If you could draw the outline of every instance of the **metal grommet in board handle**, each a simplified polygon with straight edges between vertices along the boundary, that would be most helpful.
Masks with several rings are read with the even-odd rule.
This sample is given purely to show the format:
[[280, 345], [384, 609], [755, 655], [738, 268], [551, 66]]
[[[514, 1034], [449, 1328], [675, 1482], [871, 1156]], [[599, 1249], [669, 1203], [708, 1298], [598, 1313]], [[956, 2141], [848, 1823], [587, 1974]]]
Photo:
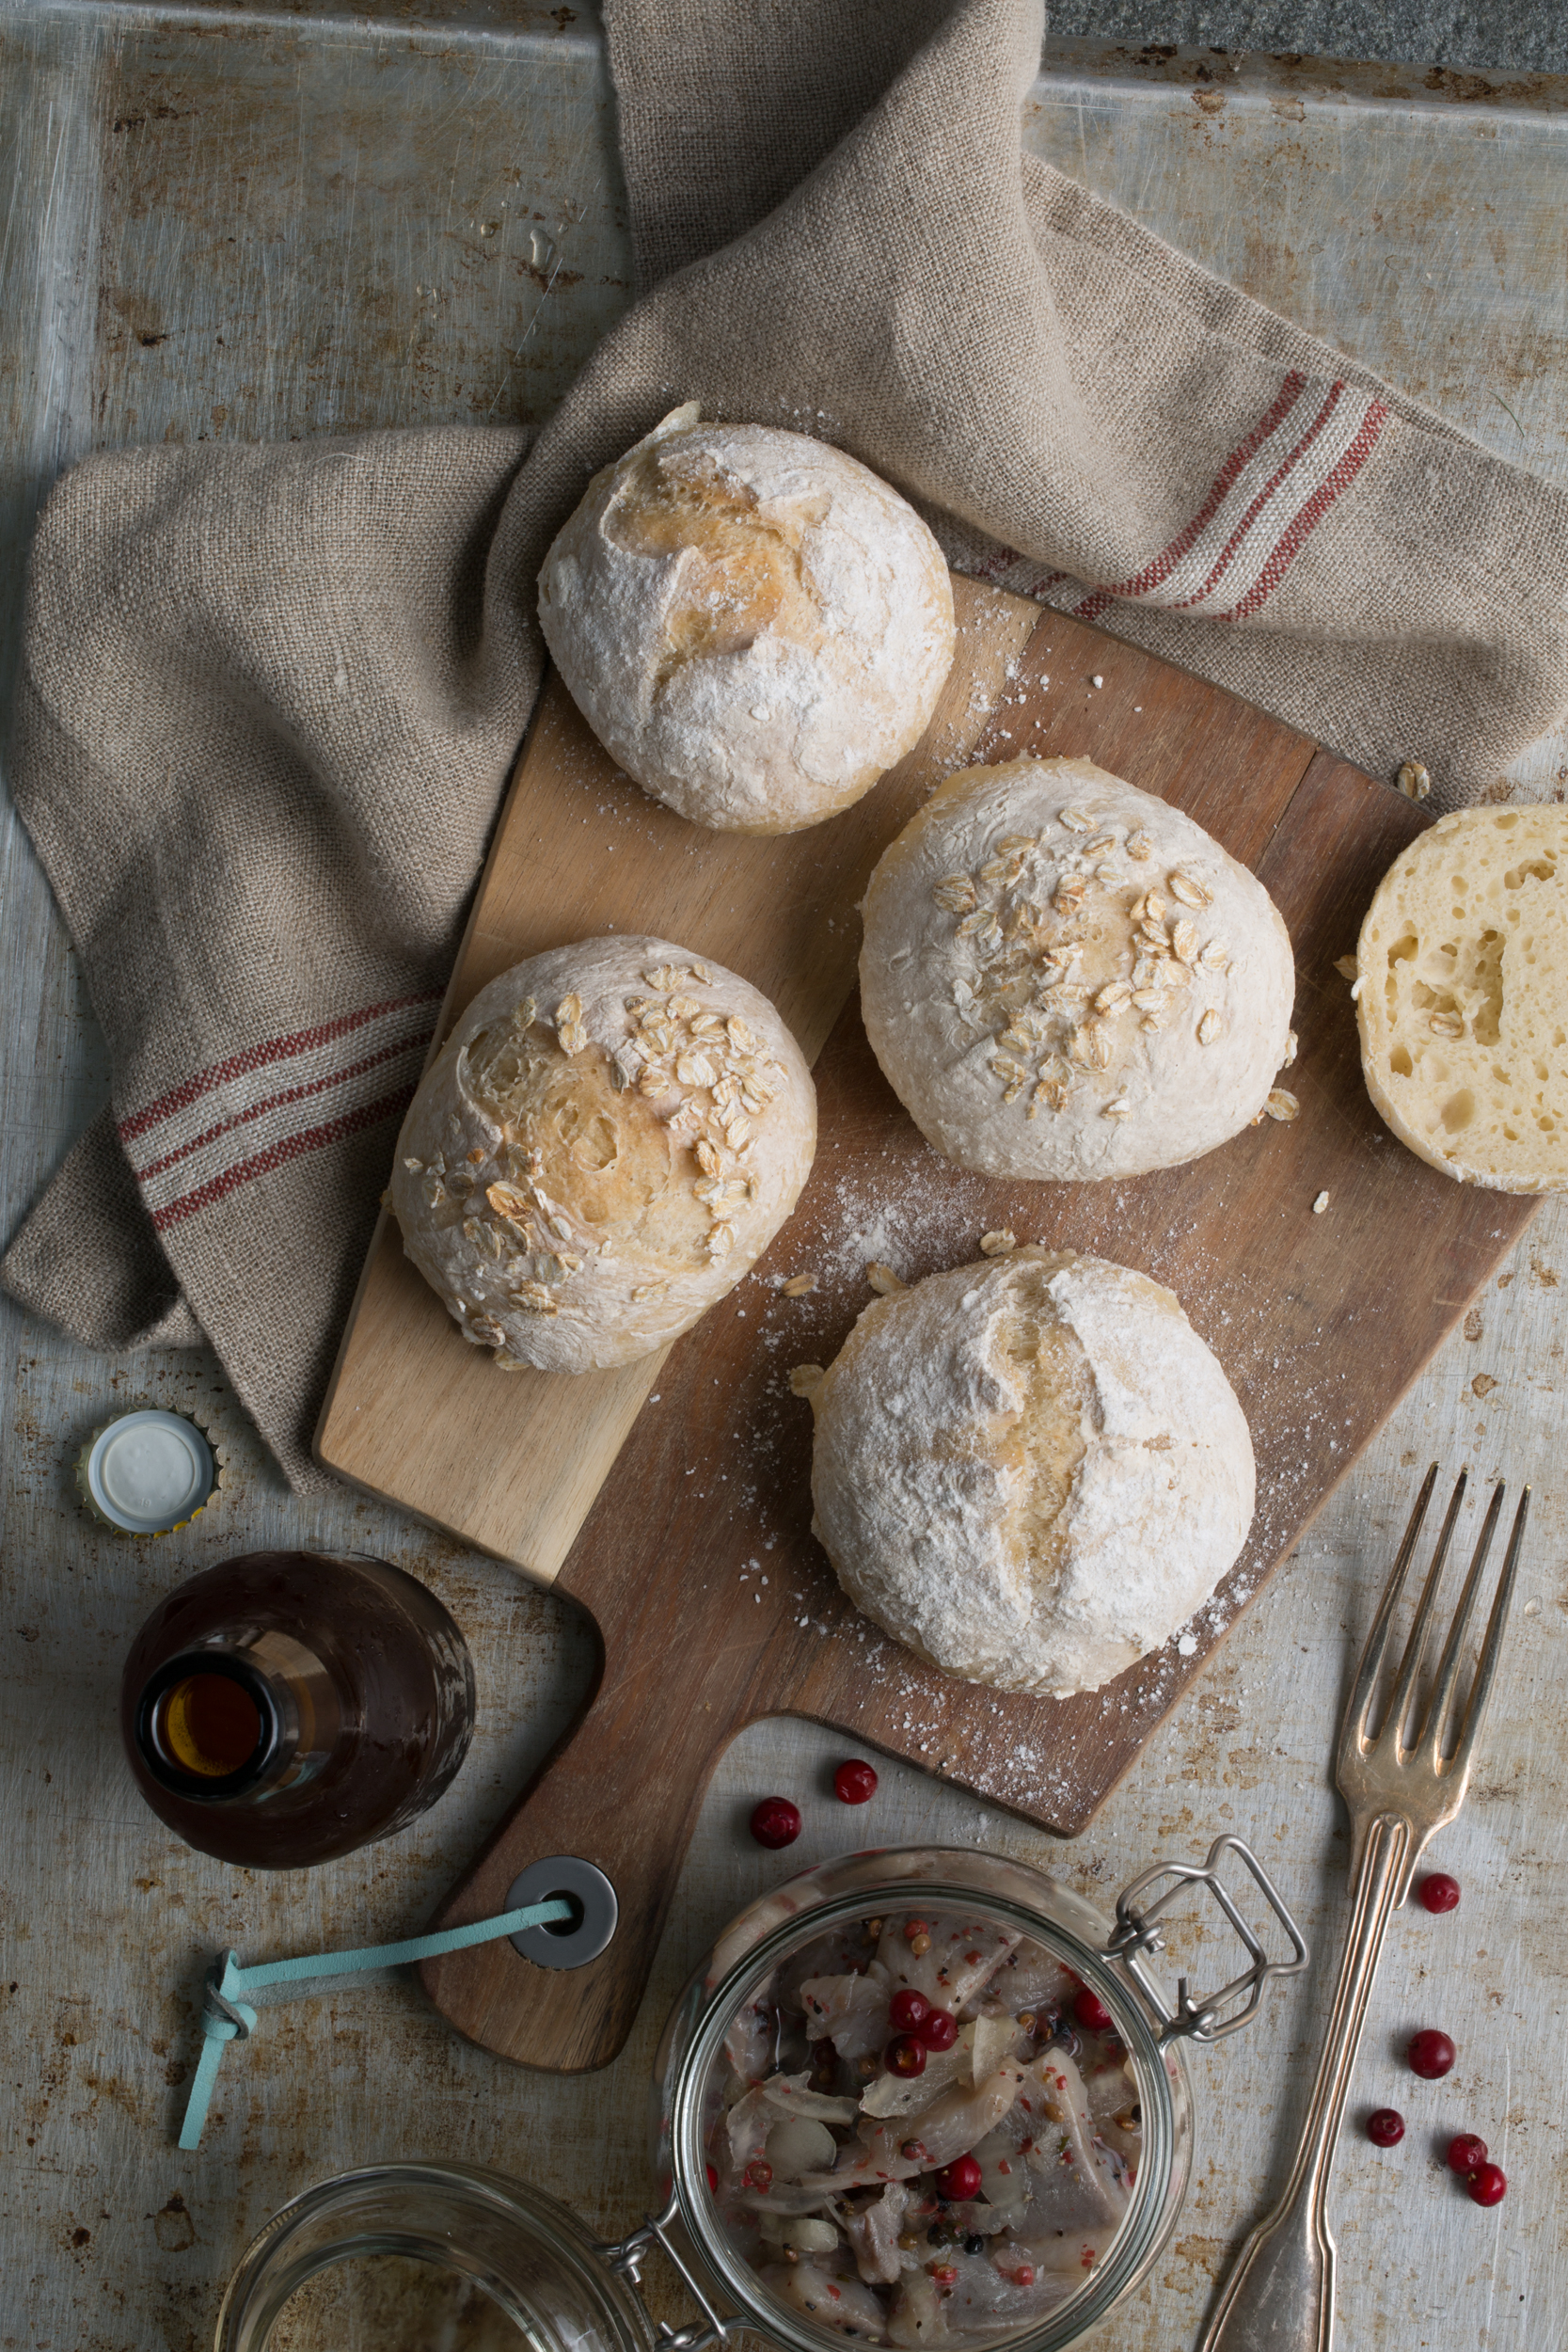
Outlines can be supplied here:
[[577, 1906], [577, 1915], [570, 1921], [525, 1930], [508, 1939], [519, 1954], [539, 1966], [554, 1970], [574, 1969], [597, 1958], [613, 1939], [618, 1922], [618, 1900], [611, 1882], [596, 1866], [575, 1856], [557, 1856], [534, 1862], [511, 1884], [502, 1908], [509, 1911], [562, 1896]]

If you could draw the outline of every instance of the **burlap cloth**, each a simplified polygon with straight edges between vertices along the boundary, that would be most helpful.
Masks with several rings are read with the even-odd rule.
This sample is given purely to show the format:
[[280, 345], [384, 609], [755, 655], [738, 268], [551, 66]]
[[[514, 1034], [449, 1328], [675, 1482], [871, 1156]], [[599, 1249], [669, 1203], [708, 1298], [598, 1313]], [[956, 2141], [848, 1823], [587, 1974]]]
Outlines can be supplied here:
[[542, 673], [532, 590], [541, 555], [587, 478], [676, 402], [822, 433], [920, 501], [957, 564], [1080, 612], [1253, 699], [1380, 775], [1418, 749], [1448, 805], [1472, 796], [1568, 702], [1568, 502], [1020, 152], [1020, 104], [1038, 64], [1037, 0], [733, 6], [730, 0], [610, 0], [608, 26], [642, 294], [530, 453], [522, 431], [440, 429], [274, 447], [145, 448], [88, 459], [55, 489], [34, 547], [13, 765], [17, 799], [75, 941], [113, 1057], [113, 1109], [76, 1144], [3, 1263], [9, 1289], [87, 1343], [114, 1350], [205, 1332], [291, 1481], [310, 1484], [309, 1433], [496, 807]]

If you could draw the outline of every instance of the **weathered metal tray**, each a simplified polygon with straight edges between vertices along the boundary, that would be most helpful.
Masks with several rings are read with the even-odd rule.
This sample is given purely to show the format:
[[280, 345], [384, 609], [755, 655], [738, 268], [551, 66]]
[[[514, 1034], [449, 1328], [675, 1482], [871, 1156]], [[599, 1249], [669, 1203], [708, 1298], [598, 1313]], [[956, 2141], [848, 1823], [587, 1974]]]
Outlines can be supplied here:
[[[250, 2230], [306, 2180], [400, 2145], [412, 2095], [421, 2152], [511, 2163], [624, 2220], [641, 2193], [640, 2047], [596, 2089], [509, 2078], [407, 2000], [367, 1995], [337, 2030], [314, 2014], [252, 2051], [199, 2161], [167, 2151], [198, 1954], [230, 1938], [253, 1956], [390, 1936], [420, 1919], [558, 1729], [593, 1661], [560, 1613], [507, 1578], [349, 1494], [304, 1508], [281, 1492], [241, 1427], [229, 1508], [169, 1548], [113, 1549], [71, 1515], [68, 1471], [75, 1440], [128, 1391], [232, 1413], [209, 1357], [108, 1365], [0, 1304], [0, 1538], [10, 1639], [0, 1655], [7, 1899], [15, 1921], [14, 2192], [0, 2202], [8, 2322], [17, 2340], [104, 2351], [207, 2342], [221, 2283]], [[89, 0], [0, 0], [0, 686], [9, 674], [23, 551], [40, 494], [73, 456], [138, 439], [260, 438], [456, 419], [542, 420], [631, 292], [610, 87], [592, 14], [499, 0], [420, 24], [394, 6], [366, 17], [243, 7], [151, 9]], [[1025, 117], [1029, 144], [1208, 265], [1357, 356], [1504, 454], [1566, 481], [1568, 81], [1059, 44], [1051, 47]], [[428, 1826], [308, 1883], [245, 1883], [168, 1848], [121, 1791], [107, 1725], [117, 1664], [155, 1592], [210, 1556], [277, 1541], [387, 1549], [443, 1590], [469, 1629], [489, 1707], [468, 1771]], [[1280, 1824], [1272, 1856], [1307, 1883], [1334, 1827], [1321, 1756], [1359, 1587], [1348, 1517], [1272, 1598], [1256, 1651], [1246, 1625], [1167, 1749], [1173, 1783], [1131, 1782], [1066, 1867], [1110, 1868], [1183, 1839], [1186, 1801]], [[1366, 2275], [1345, 2287], [1346, 2320], [1390, 2345], [1455, 2320], [1521, 2352], [1553, 2287], [1555, 2173], [1540, 2114], [1472, 2072], [1474, 2120], [1522, 2145], [1501, 2241], [1395, 2177], [1358, 2191]], [[1451, 1865], [1487, 1888], [1488, 1994], [1545, 2043], [1565, 1927], [1561, 1869], [1533, 1829], [1560, 1811], [1561, 1696], [1548, 1600], [1498, 1708], [1498, 1771], [1473, 1796]], [[14, 822], [0, 844], [0, 1184], [8, 1231], [106, 1090], [101, 1044], [46, 886]], [[1432, 1374], [1356, 1489], [1392, 1520], [1402, 1504], [1402, 1443], [1477, 1448], [1479, 1468], [1544, 1466], [1556, 1271], [1541, 1255]], [[1149, 2287], [1161, 2341], [1195, 2339], [1206, 2284], [1275, 2153], [1292, 2094], [1264, 2052], [1211, 2093], [1214, 2137], [1233, 2160], [1205, 2174], [1181, 2262]], [[750, 1771], [815, 1788], [822, 1738], [794, 1724], [769, 1732], [705, 1817], [679, 1893], [655, 2010], [762, 1867], [733, 1832]], [[1008, 1825], [889, 1765], [876, 1836], [1012, 1838]], [[1418, 2004], [1451, 2023], [1476, 1936], [1428, 1947]], [[1542, 744], [1514, 771], [1531, 797], [1568, 787], [1568, 744]], [[1259, 1722], [1263, 1634], [1300, 1661]], [[1306, 1902], [1312, 1933], [1332, 1923], [1334, 1874]]]

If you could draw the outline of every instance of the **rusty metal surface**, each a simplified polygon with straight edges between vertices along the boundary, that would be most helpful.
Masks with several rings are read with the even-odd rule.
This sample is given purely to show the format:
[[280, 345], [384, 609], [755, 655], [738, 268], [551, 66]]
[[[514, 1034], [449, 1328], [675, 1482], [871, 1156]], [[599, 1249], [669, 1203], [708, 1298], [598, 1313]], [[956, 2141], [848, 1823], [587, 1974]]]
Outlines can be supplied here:
[[[338, 1991], [268, 2013], [256, 2042], [228, 2058], [206, 2146], [182, 2157], [170, 2137], [193, 2061], [199, 1969], [227, 1942], [250, 1959], [394, 1936], [418, 1924], [568, 1717], [594, 1667], [592, 1635], [560, 1601], [350, 1493], [305, 1506], [285, 1493], [202, 1351], [103, 1360], [4, 1308], [0, 1936], [8, 2167], [0, 2196], [0, 2346], [52, 2352], [196, 2352], [210, 2342], [221, 2285], [248, 2233], [291, 2192], [337, 2169], [393, 2153], [454, 2153], [526, 2173], [610, 2230], [641, 2209], [646, 2072], [665, 2006], [716, 1929], [759, 1886], [854, 1839], [975, 1838], [1036, 1859], [1102, 1898], [1159, 1851], [1196, 1855], [1221, 1826], [1252, 1837], [1320, 1940], [1344, 1916], [1343, 1835], [1326, 1768], [1341, 1691], [1415, 1474], [1432, 1454], [1541, 1481], [1541, 1502], [1489, 1747], [1468, 1806], [1438, 1854], [1465, 1888], [1450, 1919], [1402, 1914], [1392, 1931], [1352, 2113], [1397, 2103], [1412, 2127], [1392, 2153], [1348, 2135], [1334, 2191], [1346, 2344], [1540, 2352], [1562, 2334], [1563, 1949], [1568, 1948], [1568, 1578], [1560, 1459], [1568, 1212], [1549, 1204], [1529, 1240], [1085, 1836], [1067, 1849], [892, 1764], [872, 1808], [846, 1816], [827, 1793], [825, 1735], [798, 1723], [759, 1725], [730, 1752], [704, 1813], [636, 2036], [613, 2069], [577, 2082], [526, 2075], [455, 2040], [407, 1982]], [[0, 628], [10, 623], [20, 548], [40, 489], [71, 455], [138, 437], [283, 436], [374, 423], [543, 415], [627, 294], [608, 82], [587, 12], [457, 6], [428, 31], [393, 8], [376, 24], [305, 10], [40, 7], [0, 3]], [[1030, 142], [1197, 257], [1342, 344], [1504, 452], [1564, 478], [1568, 121], [1563, 83], [1250, 61], [1058, 44], [1030, 104]], [[466, 1626], [478, 1663], [482, 1723], [470, 1762], [434, 1815], [392, 1843], [307, 1876], [234, 1873], [176, 1847], [139, 1805], [115, 1751], [112, 1694], [132, 1631], [169, 1583], [225, 1554], [276, 1541], [377, 1549], [428, 1580]], [[1144, 2300], [1099, 2339], [1112, 2352], [1194, 2342], [1225, 2252], [1277, 2182], [1326, 1985], [1291, 1985], [1258, 2029], [1198, 2060], [1201, 2149], [1189, 2207]], [[13, 820], [5, 835], [0, 1104], [7, 1229], [106, 1091], [101, 1043], [48, 893]], [[118, 1540], [79, 1518], [70, 1484], [75, 1448], [109, 1409], [142, 1397], [217, 1418], [234, 1456], [227, 1496], [184, 1533], [151, 1546]], [[1477, 2128], [1512, 2175], [1507, 2202], [1482, 2215], [1441, 2169], [1440, 2138]], [[743, 1834], [750, 1803], [773, 1788], [800, 1798], [807, 1828], [789, 1856], [765, 1856]], [[1396, 2055], [1416, 2024], [1445, 2025], [1462, 2052], [1447, 2085], [1418, 2086]], [[1520, 792], [1560, 796], [1568, 768], [1560, 745], [1524, 763]]]

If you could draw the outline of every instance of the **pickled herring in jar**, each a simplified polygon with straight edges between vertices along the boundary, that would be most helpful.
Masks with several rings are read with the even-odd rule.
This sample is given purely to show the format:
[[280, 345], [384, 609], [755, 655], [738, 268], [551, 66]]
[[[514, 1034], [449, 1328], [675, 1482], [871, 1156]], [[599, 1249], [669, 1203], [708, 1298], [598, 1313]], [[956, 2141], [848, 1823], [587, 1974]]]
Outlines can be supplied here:
[[899, 1914], [835, 1927], [790, 1956], [734, 2017], [723, 2042], [727, 2073], [706, 2138], [718, 2208], [732, 2242], [775, 2297], [817, 2324], [865, 2341], [913, 2345], [942, 2338], [980, 2340], [1036, 2326], [1074, 2293], [1110, 2248], [1127, 2212], [1141, 2150], [1141, 2119], [1126, 2051], [1104, 2007], [1045, 1946], [977, 1915]]

